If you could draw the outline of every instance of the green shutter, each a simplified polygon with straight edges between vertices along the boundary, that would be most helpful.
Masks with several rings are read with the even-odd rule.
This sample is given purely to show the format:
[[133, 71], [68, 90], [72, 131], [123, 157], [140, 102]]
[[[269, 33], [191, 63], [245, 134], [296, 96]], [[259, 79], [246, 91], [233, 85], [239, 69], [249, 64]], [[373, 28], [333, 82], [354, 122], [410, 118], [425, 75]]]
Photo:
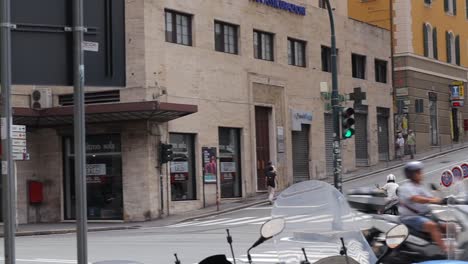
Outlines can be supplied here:
[[438, 59], [438, 51], [437, 34], [437, 28], [434, 28], [433, 31], [433, 49], [434, 59]]
[[457, 13], [457, 0], [452, 0], [453, 2], [453, 14], [456, 15]]
[[450, 39], [450, 35], [448, 31], [446, 31], [446, 46], [447, 58], [447, 62], [450, 63], [451, 63], [451, 48]]
[[455, 39], [455, 48], [456, 60], [456, 64], [460, 66], [461, 63], [460, 58], [460, 37], [458, 34]]
[[448, 12], [449, 10], [449, 2], [448, 1], [450, 0], [444, 0], [444, 8], [445, 12]]
[[423, 42], [424, 48], [424, 56], [427, 57], [429, 56], [428, 37], [429, 38], [427, 29], [427, 25], [425, 24], [423, 24], [423, 28], [424, 44]]

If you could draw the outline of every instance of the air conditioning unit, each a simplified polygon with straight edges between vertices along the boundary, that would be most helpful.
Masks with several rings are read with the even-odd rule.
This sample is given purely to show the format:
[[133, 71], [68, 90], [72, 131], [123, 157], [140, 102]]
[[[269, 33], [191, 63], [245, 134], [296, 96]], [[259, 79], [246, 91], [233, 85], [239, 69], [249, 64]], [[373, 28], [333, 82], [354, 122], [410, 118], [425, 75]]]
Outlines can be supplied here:
[[36, 109], [41, 109], [48, 108], [52, 107], [52, 93], [50, 88], [37, 88], [32, 91], [31, 96], [31, 108]]

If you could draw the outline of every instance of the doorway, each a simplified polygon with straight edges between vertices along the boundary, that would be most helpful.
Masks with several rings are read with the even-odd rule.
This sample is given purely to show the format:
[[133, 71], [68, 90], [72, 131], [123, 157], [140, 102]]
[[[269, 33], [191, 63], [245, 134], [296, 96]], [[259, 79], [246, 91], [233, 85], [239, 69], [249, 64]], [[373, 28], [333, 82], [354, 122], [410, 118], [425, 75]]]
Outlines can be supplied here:
[[309, 141], [310, 125], [302, 124], [301, 131], [292, 131], [292, 140], [293, 162], [293, 179], [294, 183], [310, 180], [309, 167]]
[[263, 107], [255, 106], [255, 117], [256, 139], [256, 147], [257, 169], [257, 190], [262, 191], [267, 190], [266, 186], [266, 182], [265, 169], [267, 164], [270, 160], [270, 125], [270, 118], [271, 108]]

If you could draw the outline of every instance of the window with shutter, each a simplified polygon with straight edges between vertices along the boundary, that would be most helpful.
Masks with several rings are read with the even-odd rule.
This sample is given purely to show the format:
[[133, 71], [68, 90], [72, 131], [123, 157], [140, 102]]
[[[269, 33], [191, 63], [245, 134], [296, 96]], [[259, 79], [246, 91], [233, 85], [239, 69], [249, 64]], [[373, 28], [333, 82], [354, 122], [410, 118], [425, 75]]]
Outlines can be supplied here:
[[453, 10], [452, 11], [453, 15], [456, 15], [457, 13], [457, 0], [452, 0], [453, 2], [452, 6], [453, 4]]
[[450, 0], [444, 0], [444, 11], [447, 12], [449, 11], [449, 1], [452, 1]]
[[468, 18], [468, 0], [466, 0], [466, 6], [465, 4], [466, 12], [466, 18]]
[[451, 46], [450, 34], [447, 30], [446, 33], [446, 47], [447, 55], [446, 53], [447, 57], [447, 62], [450, 63], [452, 62], [451, 53], [452, 55]]
[[455, 50], [456, 64], [460, 66], [461, 63], [460, 58], [460, 37], [458, 34], [455, 39]]
[[432, 36], [433, 42], [433, 55], [434, 59], [438, 59], [438, 53], [437, 36], [437, 28], [434, 28], [432, 34], [434, 35]]
[[427, 24], [424, 23], [423, 26], [423, 32], [424, 44], [423, 42], [424, 48], [424, 56], [427, 57], [429, 56], [429, 49], [428, 40], [429, 36], [428, 35]]

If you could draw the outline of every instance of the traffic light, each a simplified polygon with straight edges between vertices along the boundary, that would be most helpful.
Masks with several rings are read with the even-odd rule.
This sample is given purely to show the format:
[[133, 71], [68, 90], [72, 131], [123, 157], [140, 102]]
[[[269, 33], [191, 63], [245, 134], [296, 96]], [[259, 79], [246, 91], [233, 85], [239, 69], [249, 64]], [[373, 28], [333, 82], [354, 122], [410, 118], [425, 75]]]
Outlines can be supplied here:
[[164, 164], [173, 160], [173, 152], [172, 147], [174, 147], [170, 144], [167, 144], [161, 143], [160, 148], [160, 163], [163, 164]]
[[353, 108], [346, 108], [342, 113], [342, 135], [343, 139], [348, 139], [352, 137], [355, 133], [355, 129], [354, 127], [355, 123], [354, 116], [355, 112]]

